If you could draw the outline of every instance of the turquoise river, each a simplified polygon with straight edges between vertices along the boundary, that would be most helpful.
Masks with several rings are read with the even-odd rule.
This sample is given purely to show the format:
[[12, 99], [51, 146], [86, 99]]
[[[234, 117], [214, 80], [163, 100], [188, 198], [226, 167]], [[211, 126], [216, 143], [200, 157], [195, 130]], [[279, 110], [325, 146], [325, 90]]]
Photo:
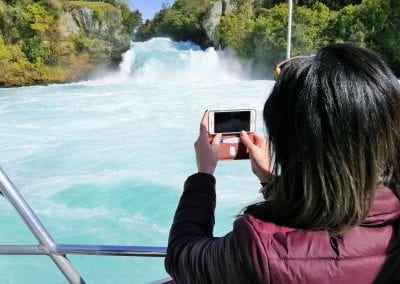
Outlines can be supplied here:
[[[229, 54], [209, 49], [204, 51], [190, 43], [175, 43], [163, 37], [140, 43], [132, 43], [131, 49], [124, 54], [119, 70], [113, 73], [99, 73], [96, 79], [77, 83], [4, 89], [0, 89], [0, 165], [19, 189], [57, 243], [70, 244], [94, 244], [166, 246], [170, 224], [186, 177], [196, 171], [193, 143], [197, 137], [200, 118], [206, 109], [232, 109], [253, 108], [257, 110], [257, 130], [263, 134], [261, 110], [274, 82], [266, 80], [251, 80], [243, 66]], [[87, 283], [150, 283], [167, 277], [163, 258], [68, 255], [71, 261]], [[222, 236], [231, 230], [233, 220], [243, 207], [260, 198], [258, 181], [251, 173], [249, 161], [220, 162], [215, 175], [217, 179], [217, 202], [215, 236]], [[0, 256], [0, 283], [12, 284], [33, 283], [67, 283], [64, 277], [48, 256]], [[0, 244], [38, 244], [12, 207], [4, 198], [0, 198]]]

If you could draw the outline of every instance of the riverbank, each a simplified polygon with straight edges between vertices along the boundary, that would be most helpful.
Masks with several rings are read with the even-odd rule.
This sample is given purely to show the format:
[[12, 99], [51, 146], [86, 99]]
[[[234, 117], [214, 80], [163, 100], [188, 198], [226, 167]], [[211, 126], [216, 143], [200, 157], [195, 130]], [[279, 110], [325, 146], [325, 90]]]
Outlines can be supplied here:
[[118, 1], [99, 2], [83, 1], [38, 1], [29, 0], [10, 3], [0, 0], [0, 87], [43, 85], [51, 83], [61, 83], [77, 81], [89, 78], [92, 73], [98, 70], [115, 68], [121, 60], [122, 54], [129, 49], [133, 31], [141, 22], [141, 14], [137, 11], [131, 12], [127, 5]]

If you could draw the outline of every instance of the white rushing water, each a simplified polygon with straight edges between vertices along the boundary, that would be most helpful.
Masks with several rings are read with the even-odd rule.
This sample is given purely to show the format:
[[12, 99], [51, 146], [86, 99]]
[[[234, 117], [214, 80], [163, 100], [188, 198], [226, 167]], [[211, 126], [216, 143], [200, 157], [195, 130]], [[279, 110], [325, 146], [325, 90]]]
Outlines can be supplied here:
[[[258, 113], [258, 131], [262, 133], [261, 111], [273, 82], [264, 80], [250, 80], [238, 61], [230, 55], [210, 49], [204, 51], [190, 43], [176, 43], [164, 38], [159, 38], [141, 43], [132, 43], [131, 49], [125, 53], [118, 72], [93, 80], [78, 83], [5, 89], [0, 89], [0, 164], [23, 194], [56, 241], [62, 243], [166, 246], [169, 228], [186, 177], [196, 171], [193, 143], [197, 137], [200, 118], [206, 109], [255, 108]], [[148, 283], [166, 277], [162, 258], [107, 257], [103, 256], [71, 256], [70, 259], [88, 283]], [[221, 162], [216, 172], [217, 184], [217, 200], [216, 235], [223, 235], [230, 230], [235, 217], [245, 205], [259, 198], [257, 180], [251, 173], [249, 161]], [[47, 256], [0, 256], [0, 283], [66, 283], [65, 279]], [[9, 204], [1, 197], [0, 202], [0, 244], [38, 244]]]

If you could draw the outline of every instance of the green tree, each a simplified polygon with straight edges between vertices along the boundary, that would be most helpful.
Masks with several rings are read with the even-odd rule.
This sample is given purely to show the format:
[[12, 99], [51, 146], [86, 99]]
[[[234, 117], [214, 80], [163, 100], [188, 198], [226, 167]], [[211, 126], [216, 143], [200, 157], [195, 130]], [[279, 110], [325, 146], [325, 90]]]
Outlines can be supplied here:
[[189, 40], [198, 44], [202, 44], [208, 40], [205, 32], [202, 27], [203, 18], [207, 11], [211, 0], [178, 0], [171, 6], [165, 5], [163, 9], [157, 13], [151, 21], [147, 21], [143, 26], [139, 28], [136, 38], [140, 40], [145, 40], [155, 36], [165, 36], [173, 38], [175, 40]]
[[25, 1], [21, 1], [13, 5], [6, 5], [1, 24], [1, 30], [3, 34], [5, 42], [10, 43], [17, 43], [20, 39], [24, 37], [22, 30], [23, 30], [22, 26], [24, 25], [21, 16], [24, 9], [24, 4], [29, 4]]
[[121, 3], [120, 2], [119, 7], [120, 8], [123, 20], [123, 24], [129, 34], [133, 34], [133, 31], [142, 24], [142, 18], [141, 13], [137, 10], [136, 10], [132, 12], [129, 8], [125, 3]]
[[391, 67], [397, 75], [400, 75], [400, 44], [398, 40], [400, 36], [400, 2], [396, 0], [364, 0], [362, 4], [358, 5], [350, 5], [339, 10], [337, 15], [332, 21], [330, 31], [330, 40], [336, 42], [348, 42], [371, 49], [380, 54]]
[[332, 13], [327, 6], [319, 2], [315, 2], [311, 8], [309, 8], [302, 6], [297, 7], [294, 12], [293, 19], [292, 51], [293, 55], [304, 54], [310, 54], [316, 52], [317, 49], [328, 43], [327, 29], [331, 20], [333, 14]]
[[32, 4], [28, 5], [24, 11], [22, 12], [21, 19], [24, 22], [20, 23], [24, 26], [28, 26], [27, 30], [31, 29], [34, 33], [41, 36], [55, 23], [55, 19], [53, 15], [50, 15], [48, 11], [39, 2]]
[[359, 16], [361, 21], [364, 23], [367, 28], [367, 38], [374, 38], [378, 36], [383, 32], [387, 31], [390, 25], [390, 21], [389, 18], [391, 14], [390, 4], [390, 0], [365, 0], [360, 6]]
[[3, 66], [11, 57], [10, 51], [8, 49], [4, 42], [2, 33], [0, 31], [0, 65]]
[[348, 5], [340, 10], [335, 17], [331, 20], [331, 24], [328, 32], [330, 36], [331, 41], [336, 42], [347, 42], [355, 44], [361, 46], [365, 46], [366, 36], [367, 31], [365, 26], [360, 17], [360, 5]]
[[41, 40], [38, 36], [34, 36], [23, 41], [22, 47], [22, 51], [23, 51], [30, 62], [35, 63], [36, 61], [47, 62], [49, 58], [50, 53], [48, 45]]
[[360, 17], [366, 28], [366, 38], [367, 46], [383, 56], [385, 60], [392, 68], [399, 77], [400, 73], [400, 43], [398, 39], [400, 38], [400, 2], [397, 0], [364, 0], [360, 7]]
[[166, 9], [163, 17], [161, 21], [161, 24], [158, 32], [161, 34], [170, 36], [177, 40], [185, 40], [192, 37], [193, 30], [198, 30], [199, 28], [197, 24], [197, 19], [192, 15], [186, 15], [182, 10], [172, 9]]
[[[269, 9], [261, 8], [257, 11], [258, 16], [254, 21], [251, 13], [235, 13], [222, 18], [219, 28], [220, 41], [233, 48], [239, 56], [251, 59], [254, 61], [258, 69], [264, 69], [268, 66], [272, 65], [285, 57], [287, 45], [287, 35], [288, 7], [286, 3], [275, 6]], [[327, 43], [329, 39], [327, 30], [331, 19], [334, 15], [325, 4], [317, 2], [310, 8], [302, 6], [296, 7], [294, 11], [292, 30], [292, 55], [305, 54], [310, 54], [315, 52], [319, 48]], [[240, 0], [242, 6], [247, 0]]]
[[210, 2], [209, 0], [176, 0], [172, 7], [172, 9], [181, 11], [184, 14], [189, 17], [193, 17], [197, 19], [201, 20], [202, 18], [209, 6]]
[[236, 54], [242, 57], [246, 57], [251, 51], [248, 47], [247, 40], [254, 27], [253, 13], [252, 2], [248, 0], [237, 3], [239, 6], [237, 11], [222, 17], [220, 23], [218, 27], [218, 37], [223, 48], [228, 46], [232, 48], [236, 51]]
[[287, 4], [281, 4], [273, 7], [273, 8], [264, 10], [263, 12], [256, 20], [252, 31], [248, 38], [248, 42], [251, 48], [251, 53], [247, 54], [247, 56], [252, 58], [261, 65], [265, 64], [270, 65], [274, 64], [278, 60], [285, 57], [286, 44], [287, 28], [288, 15], [287, 10], [288, 9]]

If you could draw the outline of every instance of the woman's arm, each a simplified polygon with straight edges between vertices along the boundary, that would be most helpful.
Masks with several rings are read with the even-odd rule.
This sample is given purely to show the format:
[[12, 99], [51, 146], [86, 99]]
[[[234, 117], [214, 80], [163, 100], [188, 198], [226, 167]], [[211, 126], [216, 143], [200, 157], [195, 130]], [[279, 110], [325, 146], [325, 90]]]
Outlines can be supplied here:
[[191, 176], [186, 180], [183, 193], [176, 211], [173, 224], [170, 231], [167, 254], [165, 265], [167, 271], [177, 283], [259, 283], [259, 273], [256, 274], [252, 259], [260, 259], [250, 252], [257, 251], [254, 231], [242, 221], [239, 227], [235, 226], [234, 231], [220, 238], [213, 237], [215, 198], [215, 180], [213, 176], [205, 173], [199, 173]]
[[[247, 222], [238, 222], [233, 231], [225, 236], [218, 238], [213, 237], [214, 213], [216, 201], [214, 172], [218, 161], [218, 155], [220, 135], [216, 135], [211, 143], [209, 143], [207, 127], [208, 115], [206, 111], [200, 125], [200, 133], [195, 145], [198, 173], [191, 176], [186, 180], [181, 198], [171, 227], [165, 264], [167, 271], [177, 283], [259, 283], [259, 273], [255, 273], [253, 267], [255, 260], [259, 259], [256, 239], [255, 232]], [[249, 154], [262, 151], [258, 144], [261, 140], [257, 140], [255, 145], [247, 143], [251, 148]]]

